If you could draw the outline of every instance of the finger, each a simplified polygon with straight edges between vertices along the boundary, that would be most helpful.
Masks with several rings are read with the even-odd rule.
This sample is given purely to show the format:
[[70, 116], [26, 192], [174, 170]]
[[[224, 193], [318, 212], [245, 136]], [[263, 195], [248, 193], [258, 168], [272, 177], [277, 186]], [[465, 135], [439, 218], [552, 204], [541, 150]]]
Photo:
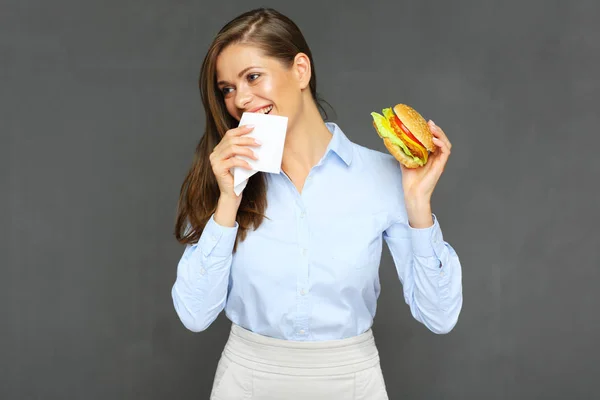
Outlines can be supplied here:
[[241, 136], [237, 137], [233, 137], [230, 142], [233, 144], [243, 146], [249, 146], [258, 147], [262, 145], [262, 144], [258, 139], [250, 137], [244, 136]]
[[443, 155], [449, 156], [450, 152], [450, 149], [446, 141], [444, 141], [436, 137], [433, 137], [433, 142], [440, 150]]
[[444, 141], [450, 149], [452, 146], [447, 136], [443, 130], [438, 126], [436, 125], [434, 121], [430, 120], [429, 119], [428, 124], [433, 135]]
[[433, 139], [433, 143], [438, 147], [444, 150], [448, 149], [448, 143], [439, 137], [434, 136], [432, 139]]
[[244, 160], [237, 157], [231, 157], [224, 162], [222, 167], [224, 171], [228, 171], [230, 169], [234, 167], [241, 167], [246, 169], [251, 170], [252, 168], [248, 162]]
[[221, 155], [221, 159], [224, 160], [228, 159], [232, 157], [241, 155], [246, 156], [255, 160], [258, 159], [256, 155], [253, 150], [247, 147], [239, 146], [235, 145], [231, 145], [224, 149]]
[[226, 132], [225, 136], [234, 137], [241, 136], [249, 133], [253, 131], [255, 125], [249, 124], [246, 125], [242, 125], [235, 128], [231, 129]]
[[[258, 147], [263, 144], [257, 140], [251, 137], [237, 136], [231, 137], [226, 137], [216, 146], [214, 151], [216, 160], [222, 160], [230, 157], [234, 154], [230, 150], [232, 146], [249, 146]], [[238, 153], [242, 154], [246, 155], [246, 153]]]
[[434, 137], [433, 140], [434, 144], [440, 149], [438, 156], [435, 159], [436, 164], [440, 163], [442, 170], [449, 157], [451, 152], [449, 148], [445, 142], [439, 139]]

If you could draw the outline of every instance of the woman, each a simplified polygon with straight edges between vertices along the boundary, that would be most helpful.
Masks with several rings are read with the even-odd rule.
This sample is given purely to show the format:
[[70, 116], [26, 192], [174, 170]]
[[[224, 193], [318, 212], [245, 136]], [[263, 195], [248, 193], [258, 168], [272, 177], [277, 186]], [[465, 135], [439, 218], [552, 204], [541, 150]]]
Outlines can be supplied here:
[[[296, 24], [273, 9], [259, 9], [245, 13], [227, 24], [215, 38], [202, 65], [200, 87], [206, 114], [206, 130], [196, 150], [196, 159], [182, 187], [176, 230], [177, 240], [187, 245], [179, 263], [172, 293], [175, 308], [183, 324], [195, 333], [207, 329], [223, 309], [232, 323], [230, 335], [217, 367], [211, 399], [388, 399], [371, 327], [380, 290], [378, 272], [383, 240], [389, 247], [412, 315], [434, 333], [448, 333], [455, 325], [462, 306], [461, 267], [455, 251], [445, 241], [430, 205], [431, 195], [448, 158], [451, 145], [444, 133], [430, 121], [438, 151], [432, 154], [425, 168], [405, 170], [391, 155], [362, 147], [350, 141], [336, 124], [323, 122], [316, 90], [316, 77], [311, 52]], [[289, 117], [280, 174], [258, 173], [252, 176], [240, 197], [234, 195], [231, 167], [251, 168], [240, 156], [255, 157], [253, 149], [261, 145], [248, 136], [253, 127], [237, 126], [243, 112], [258, 112]]]

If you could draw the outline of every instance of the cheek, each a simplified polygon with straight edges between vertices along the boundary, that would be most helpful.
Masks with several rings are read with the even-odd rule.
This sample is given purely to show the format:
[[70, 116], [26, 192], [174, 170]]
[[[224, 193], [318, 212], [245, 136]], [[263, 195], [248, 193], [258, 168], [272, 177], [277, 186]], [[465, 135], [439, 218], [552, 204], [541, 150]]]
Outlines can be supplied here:
[[269, 79], [270, 80], [264, 80], [260, 86], [260, 92], [265, 96], [272, 96], [277, 94], [277, 88], [273, 83], [273, 81]]
[[261, 92], [263, 97], [276, 104], [280, 112], [290, 112], [290, 108], [294, 107], [296, 93], [292, 89], [291, 87], [284, 82], [279, 81], [278, 84], [273, 82], [269, 82], [264, 85]]

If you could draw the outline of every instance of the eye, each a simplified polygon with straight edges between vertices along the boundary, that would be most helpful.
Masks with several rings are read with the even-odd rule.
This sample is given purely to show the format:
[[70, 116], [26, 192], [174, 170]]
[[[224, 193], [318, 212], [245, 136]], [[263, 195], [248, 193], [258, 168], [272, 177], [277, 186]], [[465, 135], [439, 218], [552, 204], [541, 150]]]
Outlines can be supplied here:
[[247, 77], [249, 81], [253, 81], [259, 78], [257, 77], [260, 77], [260, 74], [258, 73], [252, 73], [247, 76]]
[[229, 87], [223, 87], [221, 90], [224, 96], [225, 95], [226, 95], [230, 93], [230, 92], [228, 91], [232, 89]]

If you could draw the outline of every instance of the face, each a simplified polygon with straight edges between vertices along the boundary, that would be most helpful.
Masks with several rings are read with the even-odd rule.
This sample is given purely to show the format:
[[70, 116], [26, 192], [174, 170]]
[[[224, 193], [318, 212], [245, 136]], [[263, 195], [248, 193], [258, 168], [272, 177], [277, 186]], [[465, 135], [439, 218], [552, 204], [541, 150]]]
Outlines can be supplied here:
[[223, 94], [225, 105], [229, 114], [239, 121], [243, 112], [256, 112], [287, 116], [291, 122], [301, 112], [304, 92], [309, 91], [310, 71], [310, 64], [307, 56], [301, 53], [297, 55], [291, 68], [282, 64], [278, 59], [264, 56], [261, 50], [255, 47], [247, 45], [234, 44], [226, 47], [218, 56], [216, 66], [216, 75], [219, 89]]

